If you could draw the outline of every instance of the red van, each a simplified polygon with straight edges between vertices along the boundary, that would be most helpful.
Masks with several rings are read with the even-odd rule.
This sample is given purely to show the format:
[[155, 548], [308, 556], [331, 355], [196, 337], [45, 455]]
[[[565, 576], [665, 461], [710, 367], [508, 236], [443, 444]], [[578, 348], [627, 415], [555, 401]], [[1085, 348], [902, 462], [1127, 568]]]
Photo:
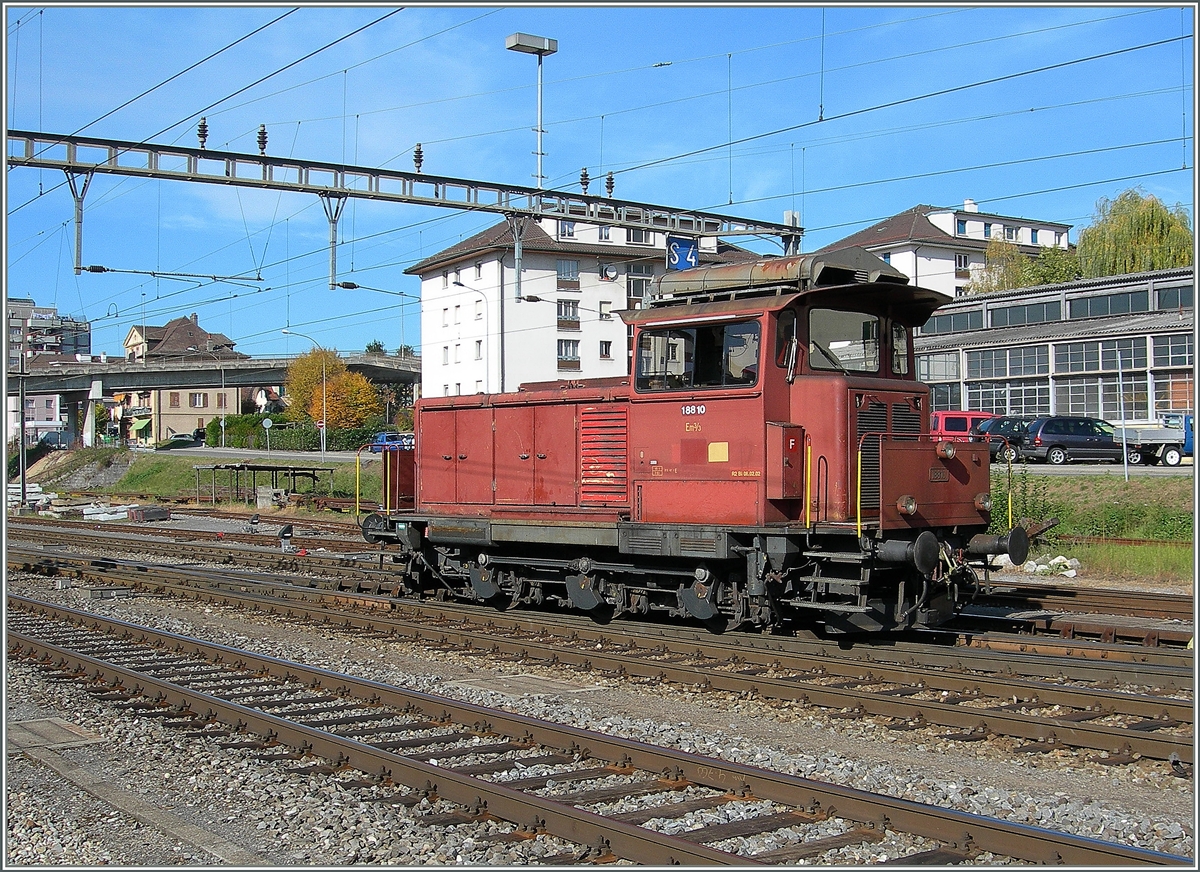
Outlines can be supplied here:
[[974, 427], [982, 421], [997, 417], [991, 413], [972, 411], [936, 411], [931, 413], [930, 435], [950, 441], [969, 442], [969, 435]]

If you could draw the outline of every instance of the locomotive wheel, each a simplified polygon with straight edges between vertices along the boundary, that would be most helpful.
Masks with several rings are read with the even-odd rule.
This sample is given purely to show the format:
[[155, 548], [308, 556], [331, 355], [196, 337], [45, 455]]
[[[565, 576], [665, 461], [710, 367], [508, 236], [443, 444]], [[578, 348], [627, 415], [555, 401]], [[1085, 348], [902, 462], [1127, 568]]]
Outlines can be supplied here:
[[1065, 449], [1056, 446], [1049, 449], [1046, 458], [1050, 464], [1059, 465], [1064, 464], [1067, 460], [1067, 454]]

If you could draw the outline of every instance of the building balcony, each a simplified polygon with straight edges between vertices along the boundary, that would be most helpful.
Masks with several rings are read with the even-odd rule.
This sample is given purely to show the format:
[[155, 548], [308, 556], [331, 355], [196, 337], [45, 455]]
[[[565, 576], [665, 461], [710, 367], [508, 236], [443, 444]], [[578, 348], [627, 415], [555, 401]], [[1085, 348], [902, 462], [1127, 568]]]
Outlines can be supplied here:
[[557, 321], [557, 326], [559, 330], [580, 331], [580, 319], [560, 318]]
[[956, 268], [955, 273], [955, 279], [971, 279], [970, 269], [960, 269]]
[[557, 277], [557, 290], [564, 291], [580, 291], [580, 280], [577, 278], [569, 278]]
[[578, 358], [572, 359], [564, 359], [560, 358], [557, 362], [557, 368], [561, 371], [580, 371], [581, 367], [580, 361]]

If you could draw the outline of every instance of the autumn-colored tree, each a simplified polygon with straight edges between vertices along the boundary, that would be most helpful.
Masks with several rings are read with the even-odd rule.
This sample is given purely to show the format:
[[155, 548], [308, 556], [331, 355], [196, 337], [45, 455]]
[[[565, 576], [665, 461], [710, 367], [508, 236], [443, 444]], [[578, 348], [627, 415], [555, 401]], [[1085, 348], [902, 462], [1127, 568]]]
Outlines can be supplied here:
[[[348, 371], [346, 365], [334, 349], [314, 348], [308, 353], [298, 357], [289, 365], [285, 386], [285, 392], [290, 401], [289, 409], [301, 415], [307, 415], [314, 420], [320, 419], [323, 377], [327, 402], [332, 399], [335, 392], [333, 386], [337, 379]], [[312, 413], [314, 397], [316, 413]]]
[[1181, 204], [1170, 209], [1152, 195], [1147, 195], [1136, 189], [1128, 189], [1112, 201], [1102, 197], [1097, 203], [1093, 224], [1080, 232], [1077, 249], [1083, 277], [1094, 278], [1192, 265], [1193, 260], [1193, 236], [1187, 212]]
[[[375, 386], [362, 374], [343, 371], [334, 378], [327, 381], [327, 395], [324, 402], [326, 426], [331, 429], [349, 429], [363, 426], [366, 421], [381, 414], [382, 408]], [[308, 405], [309, 415], [318, 420], [322, 413], [322, 397], [319, 388]]]
[[394, 425], [402, 432], [412, 431], [414, 428], [414, 417], [412, 407], [407, 408], [401, 408], [394, 417]]

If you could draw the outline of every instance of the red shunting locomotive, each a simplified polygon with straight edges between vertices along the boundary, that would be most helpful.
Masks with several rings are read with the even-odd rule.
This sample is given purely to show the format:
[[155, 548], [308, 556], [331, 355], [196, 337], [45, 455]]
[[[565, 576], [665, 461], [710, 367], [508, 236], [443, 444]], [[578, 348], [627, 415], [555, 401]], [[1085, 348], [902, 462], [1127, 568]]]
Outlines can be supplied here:
[[415, 480], [412, 509], [369, 514], [361, 524], [367, 542], [396, 545], [405, 593], [466, 598], [502, 606], [557, 604], [604, 618], [650, 614], [697, 619], [715, 628], [811, 626], [832, 633], [864, 633], [937, 626], [956, 613], [986, 580], [992, 554], [1025, 561], [1029, 541], [1019, 526], [1004, 536], [987, 535], [991, 505], [987, 444], [941, 442], [928, 435], [929, 389], [915, 380], [912, 334], [947, 297], [909, 284], [906, 277], [864, 249], [852, 248], [825, 255], [806, 255], [691, 269], [660, 277], [651, 307], [620, 313], [633, 330], [633, 371], [628, 378], [525, 384], [516, 393], [420, 399], [415, 410], [416, 452], [386, 451], [390, 481]]

